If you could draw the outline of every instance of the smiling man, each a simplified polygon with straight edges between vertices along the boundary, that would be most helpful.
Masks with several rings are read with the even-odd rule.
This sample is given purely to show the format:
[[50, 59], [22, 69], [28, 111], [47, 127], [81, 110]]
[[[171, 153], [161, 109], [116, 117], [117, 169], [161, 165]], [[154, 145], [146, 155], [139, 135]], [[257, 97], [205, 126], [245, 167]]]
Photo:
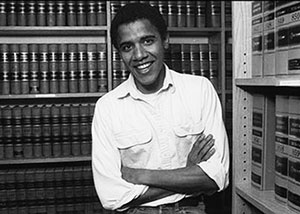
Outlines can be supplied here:
[[168, 68], [164, 61], [164, 52], [168, 47], [168, 38], [167, 27], [161, 15], [156, 9], [148, 4], [132, 3], [121, 8], [116, 15], [111, 26], [111, 36], [112, 42], [130, 72], [128, 80], [106, 94], [97, 101], [92, 126], [92, 162], [95, 187], [103, 207], [107, 209], [123, 211], [127, 213], [205, 213], [205, 208], [202, 195], [222, 190], [228, 186], [229, 155], [227, 137], [222, 118], [222, 111], [218, 96], [210, 82], [204, 77], [178, 73]]

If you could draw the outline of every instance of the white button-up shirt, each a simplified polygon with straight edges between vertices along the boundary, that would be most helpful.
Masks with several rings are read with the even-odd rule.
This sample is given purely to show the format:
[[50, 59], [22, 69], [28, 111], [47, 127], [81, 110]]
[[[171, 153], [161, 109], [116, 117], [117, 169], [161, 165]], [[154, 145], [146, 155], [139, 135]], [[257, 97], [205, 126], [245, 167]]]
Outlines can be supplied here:
[[[142, 94], [136, 87], [132, 76], [118, 87], [106, 94], [97, 101], [92, 126], [92, 164], [95, 187], [102, 204], [107, 209], [117, 209], [146, 192], [148, 186], [129, 183], [121, 178], [121, 165], [133, 168], [158, 169], [172, 169], [185, 167], [188, 155], [196, 139], [203, 130], [205, 135], [212, 134], [215, 140], [215, 154], [208, 160], [198, 164], [207, 175], [216, 182], [220, 191], [228, 186], [229, 154], [227, 136], [222, 117], [221, 105], [217, 94], [209, 80], [204, 77], [177, 73], [166, 66], [166, 74], [163, 86], [157, 93], [149, 95]], [[175, 194], [143, 205], [152, 206], [175, 202], [185, 197], [185, 194]]]

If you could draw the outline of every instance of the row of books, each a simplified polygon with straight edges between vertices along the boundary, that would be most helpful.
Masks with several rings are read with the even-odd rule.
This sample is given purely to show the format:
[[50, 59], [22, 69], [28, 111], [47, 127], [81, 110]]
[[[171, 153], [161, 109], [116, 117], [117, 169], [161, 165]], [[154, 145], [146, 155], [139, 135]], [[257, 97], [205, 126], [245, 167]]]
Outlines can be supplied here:
[[252, 77], [273, 76], [279, 76], [298, 75], [300, 70], [299, 65], [300, 56], [299, 47], [300, 32], [299, 28], [300, 24], [299, 14], [300, 10], [300, 3], [297, 1], [254, 1], [252, 4]]
[[81, 44], [0, 44], [0, 94], [36, 94], [59, 93], [75, 93], [98, 92], [107, 92], [107, 53], [106, 44], [102, 43], [94, 44], [95, 43]]
[[0, 129], [1, 134], [0, 143], [0, 159], [44, 158], [55, 157], [86, 156], [91, 154], [91, 123], [93, 115], [94, 103], [86, 103], [82, 104], [55, 104], [33, 105], [11, 105], [1, 106], [0, 111], [1, 118]]
[[0, 170], [0, 211], [7, 209], [11, 211], [15, 208], [20, 209], [18, 213], [24, 213], [26, 209], [28, 214], [33, 212], [28, 209], [35, 208], [46, 209], [46, 212], [41, 213], [57, 213], [59, 209], [70, 209], [74, 208], [77, 203], [82, 205], [77, 207], [84, 213], [86, 207], [83, 205], [89, 203], [89, 205], [96, 204], [99, 211], [102, 209], [101, 205], [96, 193], [93, 182], [91, 166], [84, 163], [83, 165], [51, 166], [44, 168], [45, 167], [23, 168], [13, 168]]
[[72, 1], [68, 0], [64, 1], [54, 0], [47, 1], [41, 0], [19, 1], [11, 0], [9, 1], [0, 1], [0, 26], [102, 26], [106, 25], [106, 1]]
[[254, 94], [253, 97], [253, 117], [252, 140], [252, 171], [251, 179], [253, 185], [263, 190], [274, 190], [274, 197], [280, 202], [284, 204], [290, 209], [300, 211], [300, 205], [299, 201], [300, 195], [300, 140], [300, 96], [277, 95], [275, 97], [268, 97], [264, 95]]

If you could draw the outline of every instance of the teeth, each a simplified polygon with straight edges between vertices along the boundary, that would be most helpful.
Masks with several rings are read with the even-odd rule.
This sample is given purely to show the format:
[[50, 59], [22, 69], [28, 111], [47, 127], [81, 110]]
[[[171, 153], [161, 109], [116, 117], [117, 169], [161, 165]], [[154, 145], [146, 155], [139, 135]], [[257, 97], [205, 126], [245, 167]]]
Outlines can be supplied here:
[[138, 69], [144, 69], [150, 66], [151, 63], [147, 63], [142, 65], [137, 66]]

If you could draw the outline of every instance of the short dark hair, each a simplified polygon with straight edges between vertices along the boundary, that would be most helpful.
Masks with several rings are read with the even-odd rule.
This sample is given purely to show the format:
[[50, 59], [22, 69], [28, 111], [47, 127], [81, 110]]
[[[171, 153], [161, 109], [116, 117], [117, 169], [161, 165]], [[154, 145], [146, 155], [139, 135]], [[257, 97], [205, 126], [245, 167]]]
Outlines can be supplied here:
[[120, 25], [124, 24], [128, 24], [134, 22], [138, 20], [143, 19], [149, 20], [152, 25], [155, 26], [159, 33], [163, 41], [167, 38], [167, 26], [162, 16], [158, 10], [158, 9], [154, 7], [147, 3], [129, 3], [122, 7], [121, 7], [115, 16], [111, 24], [111, 27], [110, 31], [112, 43], [116, 49], [119, 49], [117, 41], [118, 37], [118, 29]]

